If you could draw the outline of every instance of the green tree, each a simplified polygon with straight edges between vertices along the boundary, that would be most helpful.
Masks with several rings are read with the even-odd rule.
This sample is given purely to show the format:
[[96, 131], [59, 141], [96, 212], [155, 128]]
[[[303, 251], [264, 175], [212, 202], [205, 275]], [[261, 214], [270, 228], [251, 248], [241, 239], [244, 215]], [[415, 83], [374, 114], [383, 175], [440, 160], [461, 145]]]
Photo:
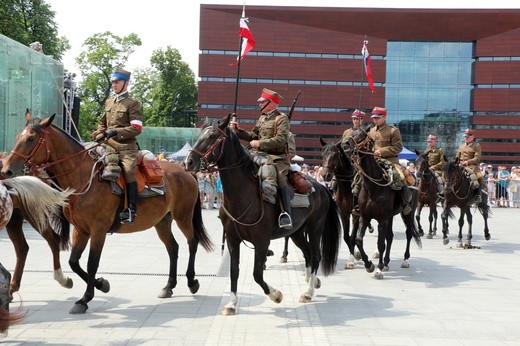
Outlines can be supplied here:
[[86, 49], [75, 59], [82, 77], [82, 81], [78, 87], [82, 103], [80, 111], [80, 133], [83, 138], [87, 139], [92, 131], [96, 128], [98, 118], [102, 111], [105, 102], [110, 95], [111, 90], [110, 75], [115, 69], [124, 67], [127, 62], [129, 57], [134, 51], [136, 46], [142, 45], [140, 38], [134, 33], [124, 37], [120, 37], [109, 32], [95, 34], [87, 39], [82, 46]]
[[133, 81], [131, 87], [131, 95], [141, 103], [143, 114], [144, 123], [148, 126], [154, 126], [155, 123], [154, 116], [157, 112], [154, 107], [157, 103], [156, 95], [158, 94], [160, 77], [158, 71], [152, 68], [144, 68], [142, 69], [137, 69], [132, 73]]
[[32, 42], [39, 41], [43, 46], [44, 53], [51, 56], [58, 61], [62, 58], [64, 52], [70, 48], [70, 42], [64, 37], [58, 37], [57, 26], [54, 21], [55, 13], [51, 8], [49, 4], [42, 0], [2, 0], [0, 3], [0, 33], [27, 46]]
[[194, 74], [187, 63], [183, 61], [181, 55], [177, 49], [168, 46], [165, 51], [161, 49], [154, 51], [150, 60], [153, 67], [157, 70], [159, 75], [158, 86], [153, 95], [153, 103], [152, 107], [153, 113], [147, 121], [147, 126], [165, 126], [180, 127], [194, 125], [185, 123], [185, 111], [197, 109], [197, 88]]

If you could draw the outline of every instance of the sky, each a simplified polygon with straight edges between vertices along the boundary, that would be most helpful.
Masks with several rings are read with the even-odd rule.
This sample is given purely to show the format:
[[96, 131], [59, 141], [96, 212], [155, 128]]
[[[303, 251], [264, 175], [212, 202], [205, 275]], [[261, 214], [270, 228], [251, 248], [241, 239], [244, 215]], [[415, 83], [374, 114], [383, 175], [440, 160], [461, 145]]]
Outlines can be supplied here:
[[[74, 59], [83, 51], [82, 43], [89, 37], [97, 33], [109, 31], [118, 36], [126, 36], [132, 33], [138, 34], [143, 44], [131, 56], [126, 67], [130, 71], [136, 68], [150, 66], [149, 61], [153, 51], [171, 46], [178, 49], [184, 62], [188, 63], [193, 72], [198, 76], [199, 36], [200, 3], [211, 4], [243, 5], [245, 0], [128, 0], [119, 2], [102, 0], [45, 0], [56, 14], [55, 21], [58, 26], [58, 35], [67, 37], [72, 47], [65, 54], [62, 60], [67, 71], [78, 72]], [[520, 0], [427, 0], [365, 0], [361, 1], [343, 0], [258, 0], [245, 2], [247, 15], [247, 6], [252, 5], [276, 6], [280, 5], [287, 6], [352, 7], [407, 8], [520, 8]], [[237, 35], [240, 14], [237, 12]], [[249, 24], [254, 36], [254, 23]]]

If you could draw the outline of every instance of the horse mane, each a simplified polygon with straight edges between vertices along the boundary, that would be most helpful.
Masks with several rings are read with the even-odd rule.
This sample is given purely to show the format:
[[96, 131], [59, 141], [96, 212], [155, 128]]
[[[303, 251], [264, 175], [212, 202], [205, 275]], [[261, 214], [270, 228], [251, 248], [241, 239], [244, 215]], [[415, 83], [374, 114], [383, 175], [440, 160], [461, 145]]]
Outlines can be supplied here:
[[[64, 135], [64, 137], [68, 139], [77, 149], [78, 150], [84, 150], [84, 148], [82, 144], [76, 139], [59, 127], [51, 123], [51, 127]], [[31, 127], [36, 131], [40, 133], [43, 129], [40, 123], [42, 119], [35, 117], [26, 124]]]
[[253, 157], [251, 153], [240, 141], [237, 135], [228, 127], [225, 130], [225, 131], [232, 145], [237, 148], [238, 156], [238, 162], [244, 162], [244, 167], [254, 176], [258, 175], [258, 170], [259, 166], [253, 161]]

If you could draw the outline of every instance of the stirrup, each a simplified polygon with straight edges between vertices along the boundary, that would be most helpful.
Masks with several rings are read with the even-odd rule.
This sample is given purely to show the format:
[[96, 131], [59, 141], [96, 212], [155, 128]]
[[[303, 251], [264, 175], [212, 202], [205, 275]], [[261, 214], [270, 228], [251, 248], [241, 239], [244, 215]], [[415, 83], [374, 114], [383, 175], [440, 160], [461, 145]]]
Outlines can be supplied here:
[[290, 230], [293, 228], [291, 216], [286, 212], [284, 212], [279, 215], [279, 227], [282, 228]]
[[121, 219], [121, 224], [125, 224], [134, 223], [136, 216], [136, 212], [129, 208], [125, 208], [119, 215], [120, 219]]

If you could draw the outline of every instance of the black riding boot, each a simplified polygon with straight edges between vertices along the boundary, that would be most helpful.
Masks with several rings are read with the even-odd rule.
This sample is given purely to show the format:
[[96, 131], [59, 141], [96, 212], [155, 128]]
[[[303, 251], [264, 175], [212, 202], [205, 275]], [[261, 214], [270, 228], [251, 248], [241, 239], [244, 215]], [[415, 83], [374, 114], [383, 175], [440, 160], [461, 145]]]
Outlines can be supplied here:
[[286, 210], [279, 215], [279, 227], [282, 228], [290, 230], [292, 229], [291, 208], [289, 191], [287, 186], [283, 186], [285, 187], [280, 188], [280, 195], [284, 210]]
[[410, 204], [412, 199], [412, 194], [410, 190], [407, 185], [404, 185], [402, 189], [402, 198], [403, 202], [402, 207], [402, 211], [404, 215], [407, 215], [411, 213], [412, 209]]
[[133, 223], [136, 217], [137, 203], [137, 182], [134, 182], [126, 184], [126, 192], [128, 204], [128, 208], [124, 209], [120, 214], [121, 224]]

